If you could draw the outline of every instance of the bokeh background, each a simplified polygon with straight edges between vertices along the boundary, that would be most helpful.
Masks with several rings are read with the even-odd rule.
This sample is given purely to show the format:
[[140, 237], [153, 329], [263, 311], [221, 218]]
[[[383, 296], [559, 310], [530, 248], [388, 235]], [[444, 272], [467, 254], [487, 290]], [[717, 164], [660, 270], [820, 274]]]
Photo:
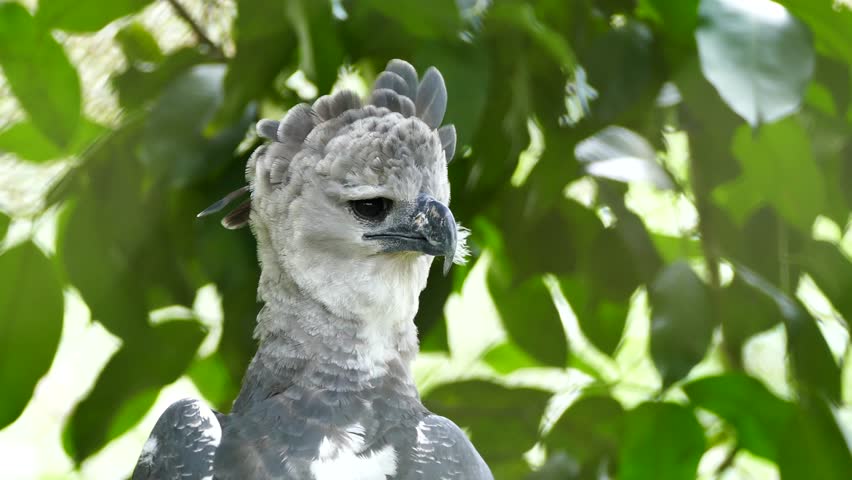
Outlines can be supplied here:
[[195, 213], [243, 184], [244, 162], [260, 141], [252, 130], [258, 118], [279, 118], [293, 105], [345, 87], [367, 95], [369, 84], [390, 58], [406, 58], [421, 71], [435, 64], [446, 78], [450, 100], [446, 119], [456, 125], [460, 144], [450, 170], [455, 217], [472, 229], [473, 259], [446, 278], [434, 271], [416, 319], [423, 349], [413, 368], [426, 405], [463, 426], [500, 479], [845, 479], [852, 475], [852, 360], [848, 330], [852, 314], [852, 9], [848, 0], [586, 0], [29, 0], [0, 2], [0, 397], [0, 479], [126, 479], [156, 418], [171, 402], [186, 396], [200, 397], [227, 412], [256, 345], [252, 338], [258, 269], [250, 231], [226, 231], [214, 219], [196, 220]]

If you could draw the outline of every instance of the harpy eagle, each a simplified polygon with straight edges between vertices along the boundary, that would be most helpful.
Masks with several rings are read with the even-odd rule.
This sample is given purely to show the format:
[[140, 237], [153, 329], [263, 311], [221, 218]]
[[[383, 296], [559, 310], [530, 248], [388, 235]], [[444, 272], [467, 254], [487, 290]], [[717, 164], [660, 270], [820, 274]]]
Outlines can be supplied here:
[[458, 425], [427, 410], [421, 402], [409, 368], [419, 348], [413, 319], [434, 256], [444, 256], [444, 271], [464, 259], [467, 231], [458, 226], [448, 206], [451, 194], [446, 167], [455, 150], [456, 135], [453, 125], [441, 126], [448, 96], [440, 71], [430, 67], [420, 80], [410, 63], [393, 59], [377, 78], [367, 104], [347, 90], [290, 109], [282, 121], [264, 120], [256, 125], [259, 135], [272, 141], [258, 148], [247, 163], [247, 185], [199, 214], [216, 212], [240, 193], [250, 191], [250, 198], [222, 220], [228, 228], [250, 225], [257, 240], [261, 271], [258, 295], [263, 304], [255, 332], [260, 347], [249, 366], [230, 415], [215, 412], [197, 400], [187, 399], [174, 403], [159, 418], [133, 472], [133, 479], [229, 480], [246, 479], [365, 480], [486, 480], [494, 477]]

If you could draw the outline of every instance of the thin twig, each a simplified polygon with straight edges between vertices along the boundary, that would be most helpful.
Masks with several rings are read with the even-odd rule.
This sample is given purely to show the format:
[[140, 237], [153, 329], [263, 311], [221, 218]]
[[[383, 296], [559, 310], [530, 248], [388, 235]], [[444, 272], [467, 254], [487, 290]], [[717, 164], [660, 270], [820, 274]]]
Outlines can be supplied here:
[[207, 46], [215, 57], [224, 59], [225, 57], [223, 50], [216, 44], [212, 41], [203, 29], [192, 17], [185, 7], [176, 0], [167, 0], [167, 1], [175, 11], [177, 15], [187, 23], [201, 44]]

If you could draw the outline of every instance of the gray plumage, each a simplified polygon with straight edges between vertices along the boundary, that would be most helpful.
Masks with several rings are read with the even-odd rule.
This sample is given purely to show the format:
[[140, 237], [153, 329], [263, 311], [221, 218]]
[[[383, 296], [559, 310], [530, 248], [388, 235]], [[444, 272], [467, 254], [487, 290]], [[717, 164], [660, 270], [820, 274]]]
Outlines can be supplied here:
[[[257, 149], [247, 164], [246, 176], [252, 196], [222, 221], [227, 227], [250, 225], [257, 240], [261, 271], [257, 295], [263, 304], [255, 332], [260, 346], [247, 371], [230, 415], [214, 413], [197, 401], [184, 400], [170, 407], [157, 423], [134, 472], [133, 480], [161, 478], [202, 479], [489, 480], [492, 474], [463, 432], [448, 419], [430, 413], [421, 403], [409, 369], [418, 349], [413, 319], [434, 255], [444, 255], [448, 263], [464, 261], [467, 231], [457, 225], [449, 209], [447, 165], [455, 149], [455, 128], [439, 127], [446, 107], [446, 90], [439, 72], [432, 67], [418, 84], [417, 73], [408, 63], [394, 59], [380, 77], [366, 106], [351, 92], [343, 91], [291, 109], [281, 121], [259, 121], [258, 134], [273, 141]], [[238, 190], [202, 213], [213, 213], [244, 192]]]

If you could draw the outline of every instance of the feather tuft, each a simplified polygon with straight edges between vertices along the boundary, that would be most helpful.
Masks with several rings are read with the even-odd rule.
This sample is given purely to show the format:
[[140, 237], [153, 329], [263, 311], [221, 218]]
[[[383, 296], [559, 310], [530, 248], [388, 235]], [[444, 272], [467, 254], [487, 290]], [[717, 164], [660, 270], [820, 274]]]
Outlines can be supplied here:
[[416, 102], [416, 108], [417, 116], [433, 130], [439, 127], [446, 111], [447, 101], [447, 92], [443, 77], [435, 67], [430, 67], [426, 72], [417, 90]]
[[416, 69], [409, 63], [403, 60], [397, 59], [393, 59], [388, 62], [385, 71], [394, 73], [403, 79], [408, 86], [406, 95], [414, 102], [415, 101], [419, 83]]

